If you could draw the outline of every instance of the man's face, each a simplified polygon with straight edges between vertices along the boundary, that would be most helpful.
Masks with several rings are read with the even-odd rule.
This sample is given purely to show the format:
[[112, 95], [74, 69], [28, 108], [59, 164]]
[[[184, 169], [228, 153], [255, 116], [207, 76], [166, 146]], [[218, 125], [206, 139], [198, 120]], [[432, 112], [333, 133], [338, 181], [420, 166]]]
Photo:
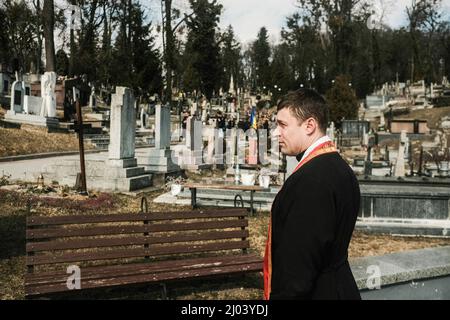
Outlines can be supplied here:
[[279, 139], [279, 144], [281, 152], [286, 155], [291, 156], [295, 156], [304, 151], [308, 148], [307, 144], [309, 140], [307, 121], [302, 122], [297, 119], [292, 113], [289, 108], [284, 108], [277, 112], [277, 127], [274, 133]]

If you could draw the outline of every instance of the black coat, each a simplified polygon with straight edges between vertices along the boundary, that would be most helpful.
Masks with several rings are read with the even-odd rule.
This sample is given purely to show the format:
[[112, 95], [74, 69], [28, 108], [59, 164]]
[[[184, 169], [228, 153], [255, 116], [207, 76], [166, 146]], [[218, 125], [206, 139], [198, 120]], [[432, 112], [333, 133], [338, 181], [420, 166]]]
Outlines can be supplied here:
[[360, 192], [357, 180], [352, 170], [337, 152], [320, 155], [309, 161], [289, 177], [275, 199], [272, 208], [272, 271], [271, 294], [270, 299], [360, 299], [360, 295], [347, 260], [349, 243], [353, 232], [359, 210], [360, 198]]

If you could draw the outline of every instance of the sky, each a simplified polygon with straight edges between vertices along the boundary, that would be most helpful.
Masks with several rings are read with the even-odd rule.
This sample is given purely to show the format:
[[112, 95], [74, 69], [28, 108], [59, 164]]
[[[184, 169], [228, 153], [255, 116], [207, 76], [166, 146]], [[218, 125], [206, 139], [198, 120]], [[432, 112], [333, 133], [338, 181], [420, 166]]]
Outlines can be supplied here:
[[[297, 0], [216, 0], [223, 5], [223, 11], [220, 20], [220, 26], [223, 31], [231, 24], [239, 41], [245, 45], [250, 42], [255, 40], [258, 32], [263, 25], [267, 28], [270, 36], [270, 42], [277, 43], [280, 39], [280, 33], [283, 26], [285, 26], [286, 17], [299, 10], [295, 5]], [[386, 24], [394, 28], [407, 25], [406, 6], [410, 6], [413, 0], [372, 0], [374, 7], [379, 9], [382, 5], [387, 8], [383, 21]], [[161, 16], [160, 0], [139, 0], [145, 9], [149, 10], [148, 18], [153, 21], [154, 26], [160, 24]], [[173, 6], [179, 9], [183, 12], [189, 12], [189, 0], [173, 0]], [[450, 0], [442, 0], [442, 11], [446, 18], [450, 21]], [[60, 7], [67, 9], [66, 1], [60, 0], [55, 0]], [[161, 39], [157, 35], [156, 42], [157, 46], [161, 46]], [[57, 40], [58, 45], [62, 42], [62, 38]]]
[[[220, 25], [223, 28], [232, 25], [239, 40], [245, 43], [252, 41], [255, 39], [260, 28], [264, 25], [268, 30], [272, 41], [279, 41], [281, 28], [285, 25], [286, 18], [297, 10], [295, 6], [296, 0], [218, 0], [224, 7]], [[371, 2], [377, 7], [380, 7], [380, 3], [388, 4], [388, 9], [385, 16], [384, 22], [390, 26], [396, 28], [407, 24], [406, 7], [411, 5], [412, 0], [375, 0]], [[450, 19], [450, 0], [442, 0], [442, 8], [448, 19]]]

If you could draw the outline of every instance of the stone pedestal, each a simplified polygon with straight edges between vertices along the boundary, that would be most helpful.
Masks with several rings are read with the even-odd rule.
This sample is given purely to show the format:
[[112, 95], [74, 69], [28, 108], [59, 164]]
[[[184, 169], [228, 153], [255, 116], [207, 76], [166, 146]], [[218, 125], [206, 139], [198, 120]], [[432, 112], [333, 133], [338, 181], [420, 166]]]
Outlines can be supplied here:
[[135, 101], [134, 97], [130, 89], [123, 87], [116, 87], [116, 93], [112, 96], [111, 113], [110, 136], [109, 154], [108, 158], [104, 163], [105, 166], [102, 184], [107, 186], [115, 191], [132, 191], [138, 189], [147, 187], [152, 185], [151, 174], [145, 174], [145, 167], [137, 167], [137, 160], [135, 157], [135, 132], [136, 128], [135, 111], [134, 105]]
[[137, 151], [138, 164], [144, 166], [149, 171], [153, 173], [173, 173], [181, 171], [180, 167], [173, 162], [173, 154], [170, 149], [171, 135], [170, 129], [171, 125], [170, 107], [158, 105], [157, 104], [155, 112], [155, 149], [141, 151]]
[[[109, 160], [99, 156], [85, 160], [85, 164], [87, 181], [87, 186], [89, 190], [94, 190], [112, 192], [128, 192], [148, 187], [152, 185], [152, 175], [145, 173], [144, 167], [136, 167], [136, 160]], [[47, 173], [52, 180], [56, 180], [62, 185], [75, 186], [77, 174], [80, 170], [80, 165], [79, 160], [64, 160], [59, 163], [46, 168]]]
[[155, 173], [171, 173], [181, 171], [180, 167], [172, 161], [173, 153], [170, 149], [150, 149], [152, 150], [141, 151], [137, 151], [136, 155], [138, 162], [140, 166], [144, 166], [146, 170]]
[[56, 118], [51, 118], [43, 117], [39, 115], [33, 115], [21, 113], [17, 113], [12, 111], [8, 111], [5, 116], [5, 121], [14, 123], [23, 124], [28, 124], [32, 125], [45, 127], [50, 128], [55, 128], [59, 127], [59, 120]]

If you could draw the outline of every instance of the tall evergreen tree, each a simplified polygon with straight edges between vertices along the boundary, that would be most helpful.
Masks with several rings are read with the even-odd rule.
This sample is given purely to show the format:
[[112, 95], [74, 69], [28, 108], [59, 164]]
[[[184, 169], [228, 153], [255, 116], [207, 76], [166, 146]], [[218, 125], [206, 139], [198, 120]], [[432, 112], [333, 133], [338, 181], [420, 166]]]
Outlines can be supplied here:
[[4, 63], [8, 60], [9, 46], [7, 34], [6, 14], [5, 10], [6, 9], [1, 6], [0, 7], [0, 63]]
[[222, 5], [217, 3], [217, 0], [210, 1], [206, 0], [190, 0], [190, 4], [194, 14], [188, 18], [186, 22], [188, 29], [188, 36], [185, 53], [183, 58], [186, 63], [183, 79], [184, 88], [188, 91], [199, 90], [209, 98], [211, 97], [214, 90], [217, 92], [220, 86], [220, 75], [221, 71], [220, 56], [220, 50], [217, 42], [216, 31], [222, 9]]
[[[132, 5], [130, 19], [122, 19], [116, 40], [113, 55], [113, 64], [114, 68], [112, 84], [128, 86], [134, 89], [136, 96], [144, 96], [150, 94], [157, 93], [161, 96], [162, 86], [162, 81], [160, 61], [160, 56], [158, 50], [154, 48], [154, 39], [151, 35], [151, 23], [145, 23], [146, 18], [143, 10], [139, 2]], [[131, 22], [130, 26], [127, 25], [127, 21]]]
[[241, 55], [241, 48], [240, 43], [236, 40], [233, 28], [230, 24], [227, 29], [222, 36], [221, 54], [222, 60], [223, 71], [223, 75], [221, 83], [222, 88], [226, 91], [230, 90], [229, 89], [229, 84], [232, 75], [235, 83], [235, 88], [242, 86], [243, 82], [243, 77]]
[[334, 85], [327, 91], [326, 95], [326, 99], [328, 104], [330, 108], [330, 121], [335, 122], [339, 127], [343, 119], [356, 119], [358, 112], [358, 101], [356, 96], [350, 84], [350, 76], [338, 76], [335, 80]]
[[4, 62], [9, 63], [14, 59], [18, 62], [18, 67], [22, 72], [26, 72], [30, 71], [32, 64], [35, 63], [35, 57], [38, 45], [36, 40], [38, 32], [34, 23], [29, 23], [29, 21], [36, 21], [36, 15], [27, 4], [25, 1], [20, 1], [6, 0], [0, 4], [3, 13], [4, 19], [0, 19], [1, 28], [0, 35], [6, 40], [2, 40], [0, 49], [3, 53]]
[[269, 88], [271, 85], [270, 64], [271, 50], [270, 45], [268, 40], [269, 38], [267, 29], [263, 26], [259, 31], [257, 36], [257, 40], [253, 44], [253, 48], [252, 48], [256, 79], [256, 85], [259, 90], [262, 90], [264, 86]]
[[295, 89], [294, 81], [294, 77], [291, 66], [291, 56], [289, 53], [289, 49], [287, 44], [283, 43], [275, 47], [273, 51], [273, 60], [270, 69], [272, 78], [270, 82], [277, 86], [277, 88], [269, 89], [274, 92], [275, 96], [286, 93], [286, 92]]

